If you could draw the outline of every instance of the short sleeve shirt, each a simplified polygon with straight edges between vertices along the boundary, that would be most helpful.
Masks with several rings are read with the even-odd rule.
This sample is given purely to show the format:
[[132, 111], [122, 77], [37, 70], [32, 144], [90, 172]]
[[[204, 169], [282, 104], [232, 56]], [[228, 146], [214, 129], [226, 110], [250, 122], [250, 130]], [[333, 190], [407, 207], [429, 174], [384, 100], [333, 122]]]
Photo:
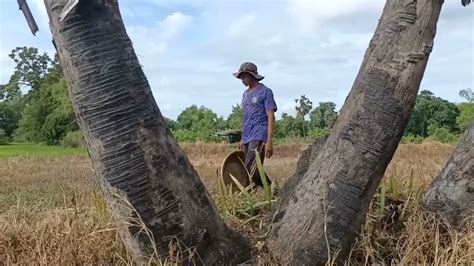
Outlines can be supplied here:
[[268, 88], [263, 84], [259, 84], [257, 88], [252, 91], [246, 90], [243, 95], [243, 141], [245, 145], [251, 141], [260, 141], [267, 142], [268, 134], [268, 119], [267, 112], [270, 111], [277, 112], [277, 106], [275, 102], [272, 90]]

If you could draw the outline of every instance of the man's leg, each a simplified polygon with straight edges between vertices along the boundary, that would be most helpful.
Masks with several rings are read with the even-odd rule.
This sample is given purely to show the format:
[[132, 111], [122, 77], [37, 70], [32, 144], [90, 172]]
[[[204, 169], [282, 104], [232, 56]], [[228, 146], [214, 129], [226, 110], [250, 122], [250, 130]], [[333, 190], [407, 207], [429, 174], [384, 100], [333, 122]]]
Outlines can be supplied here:
[[245, 167], [249, 175], [249, 179], [252, 180], [251, 175], [251, 170], [255, 160], [255, 152], [250, 149], [250, 144], [252, 142], [250, 142], [246, 144], [244, 144]]
[[[265, 155], [265, 147], [263, 141], [251, 141], [244, 146], [245, 158], [245, 165], [254, 183], [258, 186], [263, 187], [263, 185], [256, 163], [256, 151], [260, 152], [259, 153], [262, 164], [262, 166], [264, 161]], [[272, 182], [265, 173], [265, 175], [268, 185]]]
[[[247, 143], [243, 145], [244, 157], [245, 162], [244, 160], [245, 167], [247, 171], [249, 174], [250, 176], [250, 172], [251, 166], [254, 160], [255, 156], [255, 154], [251, 155], [253, 154], [249, 153], [250, 152], [249, 145], [250, 147], [250, 143]], [[248, 185], [252, 181], [250, 177], [248, 176], [246, 177], [250, 179]]]

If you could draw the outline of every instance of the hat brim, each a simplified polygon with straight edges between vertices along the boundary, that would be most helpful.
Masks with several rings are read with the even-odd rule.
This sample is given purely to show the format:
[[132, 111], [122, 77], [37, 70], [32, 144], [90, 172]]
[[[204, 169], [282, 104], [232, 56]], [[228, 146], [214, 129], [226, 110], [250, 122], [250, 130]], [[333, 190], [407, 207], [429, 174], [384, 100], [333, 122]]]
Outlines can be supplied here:
[[252, 75], [256, 79], [259, 81], [263, 80], [264, 78], [264, 76], [259, 75], [249, 71], [241, 71], [239, 72], [233, 73], [234, 77], [238, 78], [239, 79], [240, 79], [240, 75], [243, 73], [247, 73]]

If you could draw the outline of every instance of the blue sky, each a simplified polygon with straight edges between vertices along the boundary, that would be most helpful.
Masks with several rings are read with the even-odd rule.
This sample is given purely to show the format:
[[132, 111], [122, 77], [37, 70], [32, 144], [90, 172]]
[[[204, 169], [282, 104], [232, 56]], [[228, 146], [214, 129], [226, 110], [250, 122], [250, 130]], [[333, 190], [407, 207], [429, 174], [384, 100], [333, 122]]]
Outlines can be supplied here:
[[[294, 115], [294, 99], [305, 93], [315, 104], [322, 101], [334, 101], [340, 109], [352, 85], [366, 49], [382, 11], [384, 0], [342, 0], [338, 1], [314, 0], [120, 0], [120, 7], [127, 31], [133, 42], [137, 54], [149, 81], [158, 105], [165, 116], [175, 118], [183, 109], [192, 104], [204, 105], [225, 117], [231, 112], [231, 106], [239, 102], [244, 88], [231, 74], [243, 61], [253, 61], [258, 65], [260, 73], [267, 77], [263, 82], [274, 91], [280, 114], [284, 111]], [[474, 88], [474, 29], [474, 6], [462, 7], [459, 0], [447, 0], [444, 4], [438, 27], [435, 43], [421, 87], [432, 91], [438, 96], [457, 102], [461, 100], [458, 95], [459, 89]], [[15, 65], [7, 55], [16, 46], [33, 46], [52, 55], [54, 50], [42, 0], [27, 0], [40, 28], [35, 38], [30, 32], [15, 0], [0, 0], [0, 83], [7, 83]]]

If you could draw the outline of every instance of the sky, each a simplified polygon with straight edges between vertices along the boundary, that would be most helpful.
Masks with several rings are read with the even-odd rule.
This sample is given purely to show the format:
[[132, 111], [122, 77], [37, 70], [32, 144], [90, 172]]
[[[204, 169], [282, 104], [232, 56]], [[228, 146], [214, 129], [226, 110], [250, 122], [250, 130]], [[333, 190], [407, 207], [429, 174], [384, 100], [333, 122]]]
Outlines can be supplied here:
[[[242, 62], [251, 61], [258, 65], [259, 73], [265, 76], [263, 83], [273, 90], [279, 109], [277, 116], [284, 112], [294, 114], [295, 99], [304, 94], [315, 104], [331, 100], [341, 107], [353, 83], [366, 49], [381, 15], [385, 0], [341, 0], [337, 1], [319, 0], [119, 0], [120, 8], [126, 28], [160, 109], [165, 116], [175, 119], [183, 109], [193, 104], [206, 106], [221, 116], [227, 117], [233, 106], [241, 101], [244, 88], [241, 82], [232, 76]], [[460, 0], [446, 0], [440, 18], [434, 46], [420, 89], [429, 89], [436, 95], [454, 102], [462, 101], [458, 94], [461, 89], [474, 88], [474, 6], [462, 7]], [[32, 35], [15, 0], [0, 0], [0, 84], [7, 83], [14, 69], [14, 62], [7, 56], [16, 46], [32, 46], [53, 55], [54, 50], [43, 0], [27, 0], [39, 27], [36, 37]]]

